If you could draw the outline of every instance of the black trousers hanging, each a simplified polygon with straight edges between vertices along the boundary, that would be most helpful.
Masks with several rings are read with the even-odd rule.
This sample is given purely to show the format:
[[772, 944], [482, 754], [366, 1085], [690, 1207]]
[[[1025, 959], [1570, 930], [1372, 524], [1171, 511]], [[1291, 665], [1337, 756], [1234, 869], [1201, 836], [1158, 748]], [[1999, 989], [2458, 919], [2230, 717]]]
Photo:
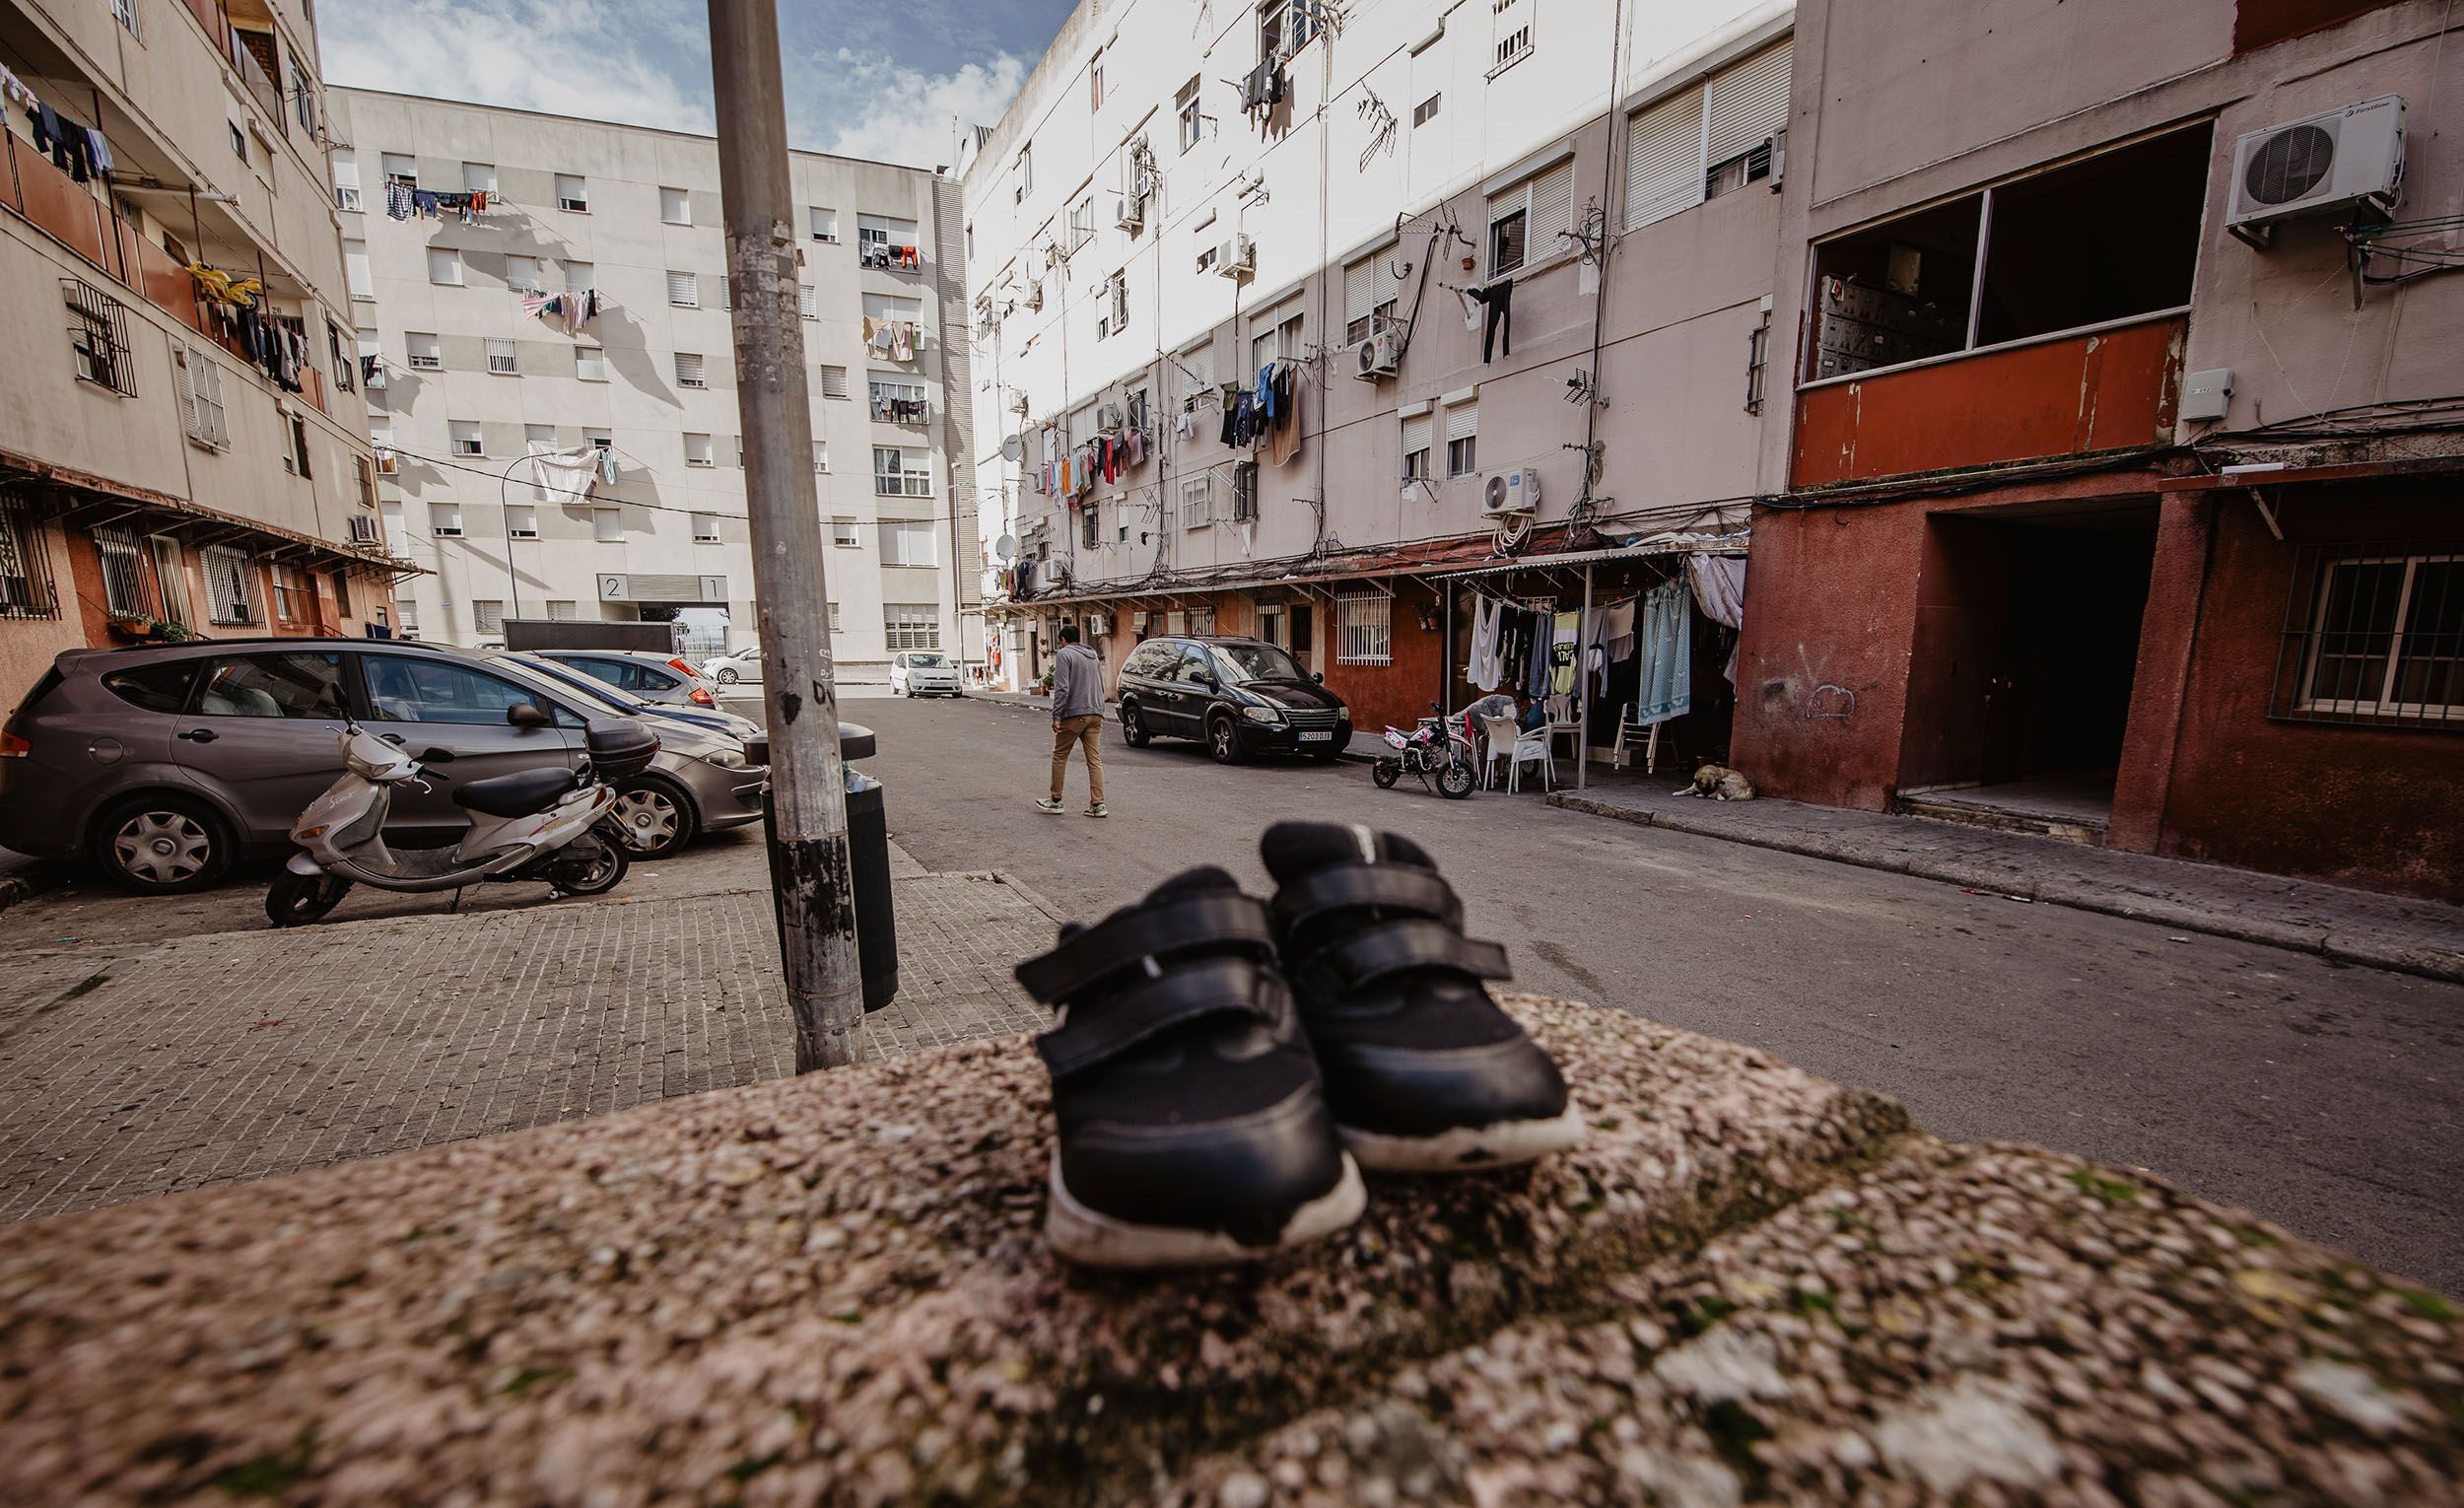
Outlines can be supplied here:
[[1490, 362], [1497, 354], [1511, 355], [1511, 303], [1513, 284], [1509, 279], [1483, 288], [1467, 290], [1469, 296], [1484, 305], [1486, 311], [1483, 329], [1483, 363]]

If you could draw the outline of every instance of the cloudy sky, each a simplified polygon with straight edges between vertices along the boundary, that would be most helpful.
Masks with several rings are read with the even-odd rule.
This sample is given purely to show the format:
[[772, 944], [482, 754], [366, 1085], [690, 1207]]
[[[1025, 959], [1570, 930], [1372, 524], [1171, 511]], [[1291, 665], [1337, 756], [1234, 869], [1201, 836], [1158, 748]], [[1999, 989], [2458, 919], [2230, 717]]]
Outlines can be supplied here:
[[[686, 130], [711, 130], [707, 0], [327, 0], [317, 8], [325, 77], [333, 83]], [[995, 121], [1071, 9], [1073, 0], [781, 0], [791, 142], [794, 146], [927, 168], [953, 160], [953, 116], [963, 125]]]

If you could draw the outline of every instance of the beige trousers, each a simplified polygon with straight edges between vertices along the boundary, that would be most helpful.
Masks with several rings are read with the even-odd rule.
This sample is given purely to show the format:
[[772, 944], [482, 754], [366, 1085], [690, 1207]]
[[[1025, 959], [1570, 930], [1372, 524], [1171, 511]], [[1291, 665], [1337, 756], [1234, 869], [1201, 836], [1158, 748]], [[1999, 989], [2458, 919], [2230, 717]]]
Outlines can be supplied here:
[[1051, 776], [1051, 796], [1054, 801], [1061, 800], [1068, 757], [1073, 745], [1082, 747], [1090, 790], [1090, 805], [1099, 805], [1104, 803], [1104, 777], [1100, 746], [1104, 720], [1099, 714], [1056, 720]]

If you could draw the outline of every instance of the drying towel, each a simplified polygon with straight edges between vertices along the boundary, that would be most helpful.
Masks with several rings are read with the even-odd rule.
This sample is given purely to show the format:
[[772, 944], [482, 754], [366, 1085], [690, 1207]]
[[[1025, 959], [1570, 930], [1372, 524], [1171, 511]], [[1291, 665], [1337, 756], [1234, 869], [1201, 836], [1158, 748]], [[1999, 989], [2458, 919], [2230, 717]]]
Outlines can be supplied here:
[[1593, 642], [1604, 650], [1608, 660], [1621, 662], [1634, 654], [1636, 644], [1635, 626], [1638, 598], [1599, 609]]
[[1641, 663], [1635, 722], [1646, 727], [1690, 712], [1690, 651], [1691, 595], [1684, 581], [1672, 580], [1655, 588], [1643, 601], [1640, 618]]
[[582, 452], [572, 454], [545, 454], [529, 458], [533, 473], [533, 491], [536, 502], [573, 507], [587, 500], [601, 472], [600, 454], [594, 446]]
[[[1732, 629], [1742, 629], [1743, 604], [1746, 562], [1741, 559], [1697, 554], [1687, 557], [1687, 574], [1704, 615]], [[1737, 680], [1738, 649], [1733, 648], [1722, 674], [1733, 686]]]

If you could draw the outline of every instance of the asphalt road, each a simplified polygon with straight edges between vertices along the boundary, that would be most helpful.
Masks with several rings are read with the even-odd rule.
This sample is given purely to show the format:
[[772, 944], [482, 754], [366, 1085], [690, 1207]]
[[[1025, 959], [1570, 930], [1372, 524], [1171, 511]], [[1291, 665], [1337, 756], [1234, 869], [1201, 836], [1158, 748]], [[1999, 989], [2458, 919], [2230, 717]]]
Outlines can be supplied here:
[[[1769, 1050], [1815, 1072], [1896, 1096], [1928, 1128], [1951, 1138], [2025, 1140], [2136, 1166], [2452, 1293], [2464, 1293], [2464, 989], [2075, 911], [1963, 894], [1955, 887], [1546, 808], [1532, 794], [1445, 802], [1410, 783], [1379, 792], [1362, 765], [1215, 767], [1192, 744], [1130, 751], [1107, 728], [1110, 820], [1082, 818], [1084, 773], [1072, 764], [1067, 815], [1038, 813], [1051, 745], [1046, 714], [977, 700], [916, 703], [851, 695], [850, 718], [878, 728], [883, 752], [864, 767], [889, 783], [890, 826], [899, 843], [933, 870], [1003, 869], [1091, 920], [1191, 863], [1218, 862], [1263, 891], [1256, 837], [1280, 816], [1367, 822], [1410, 835], [1438, 855], [1469, 907], [1471, 929], [1508, 943], [1523, 987], [1601, 1003]], [[0, 912], [0, 949], [103, 947], [261, 925], [262, 871], [207, 895], [153, 903], [83, 885]], [[637, 866], [625, 889], [635, 899], [765, 883], [758, 829], [704, 839], [675, 860]], [[441, 899], [354, 894], [337, 917], [441, 910]], [[474, 889], [465, 907], [539, 904], [538, 886]]]

